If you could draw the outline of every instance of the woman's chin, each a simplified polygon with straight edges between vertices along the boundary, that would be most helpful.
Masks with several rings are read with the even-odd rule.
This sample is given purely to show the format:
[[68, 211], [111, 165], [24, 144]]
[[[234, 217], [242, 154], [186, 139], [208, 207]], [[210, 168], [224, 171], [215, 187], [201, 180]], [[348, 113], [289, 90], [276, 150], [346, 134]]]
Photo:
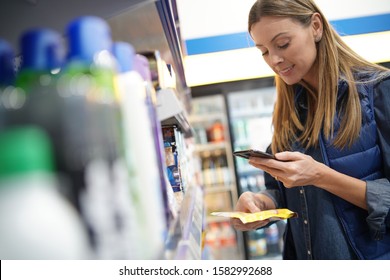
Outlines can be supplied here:
[[295, 79], [291, 77], [287, 77], [280, 75], [278, 76], [288, 85], [292, 85], [296, 84], [300, 82], [300, 79]]

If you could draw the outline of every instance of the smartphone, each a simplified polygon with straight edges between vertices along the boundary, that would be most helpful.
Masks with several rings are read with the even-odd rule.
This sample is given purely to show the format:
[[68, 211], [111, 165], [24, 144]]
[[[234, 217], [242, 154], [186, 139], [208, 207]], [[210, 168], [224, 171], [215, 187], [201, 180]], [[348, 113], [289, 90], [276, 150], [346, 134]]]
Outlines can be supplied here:
[[269, 153], [258, 150], [252, 149], [250, 149], [248, 150], [235, 151], [234, 150], [233, 155], [241, 157], [247, 159], [249, 159], [249, 157], [258, 157], [272, 159], [276, 159], [275, 156]]

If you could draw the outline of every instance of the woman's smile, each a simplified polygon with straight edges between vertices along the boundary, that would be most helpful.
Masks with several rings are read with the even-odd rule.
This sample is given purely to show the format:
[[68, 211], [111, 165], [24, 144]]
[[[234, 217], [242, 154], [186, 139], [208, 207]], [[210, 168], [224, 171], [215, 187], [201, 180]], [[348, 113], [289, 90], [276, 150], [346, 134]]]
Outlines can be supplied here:
[[281, 70], [277, 70], [277, 74], [278, 72], [280, 76], [288, 76], [293, 72], [294, 66], [293, 64], [292, 66], [290, 66]]

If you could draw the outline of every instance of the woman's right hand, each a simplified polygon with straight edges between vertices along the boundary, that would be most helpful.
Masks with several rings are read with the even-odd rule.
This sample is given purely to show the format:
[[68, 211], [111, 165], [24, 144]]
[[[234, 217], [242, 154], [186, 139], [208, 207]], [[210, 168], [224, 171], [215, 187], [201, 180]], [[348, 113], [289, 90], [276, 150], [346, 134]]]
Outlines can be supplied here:
[[[249, 213], [253, 213], [261, 211], [276, 208], [273, 202], [270, 198], [263, 194], [256, 193], [250, 192], [245, 192], [240, 195], [235, 208], [235, 211], [237, 211]], [[245, 223], [247, 224], [242, 223], [240, 219], [236, 218], [231, 218], [230, 221], [231, 225], [237, 230], [243, 231], [247, 231], [254, 230], [258, 228], [263, 227], [269, 223], [269, 220], [258, 221], [250, 223]]]

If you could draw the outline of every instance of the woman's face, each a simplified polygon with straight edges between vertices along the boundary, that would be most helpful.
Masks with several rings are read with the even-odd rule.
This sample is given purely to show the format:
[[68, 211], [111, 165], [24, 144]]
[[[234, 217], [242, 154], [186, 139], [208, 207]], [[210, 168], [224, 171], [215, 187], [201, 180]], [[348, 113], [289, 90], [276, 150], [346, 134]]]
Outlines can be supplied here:
[[251, 35], [257, 47], [262, 53], [264, 59], [268, 65], [272, 68], [274, 72], [282, 78], [286, 84], [291, 85], [295, 84], [303, 80], [308, 83], [314, 88], [318, 88], [318, 83], [317, 68], [315, 64], [317, 53], [315, 40], [320, 35], [315, 24], [312, 24], [307, 27], [302, 26], [299, 22], [293, 20], [287, 17], [276, 17], [266, 16], [252, 26], [251, 31]]

